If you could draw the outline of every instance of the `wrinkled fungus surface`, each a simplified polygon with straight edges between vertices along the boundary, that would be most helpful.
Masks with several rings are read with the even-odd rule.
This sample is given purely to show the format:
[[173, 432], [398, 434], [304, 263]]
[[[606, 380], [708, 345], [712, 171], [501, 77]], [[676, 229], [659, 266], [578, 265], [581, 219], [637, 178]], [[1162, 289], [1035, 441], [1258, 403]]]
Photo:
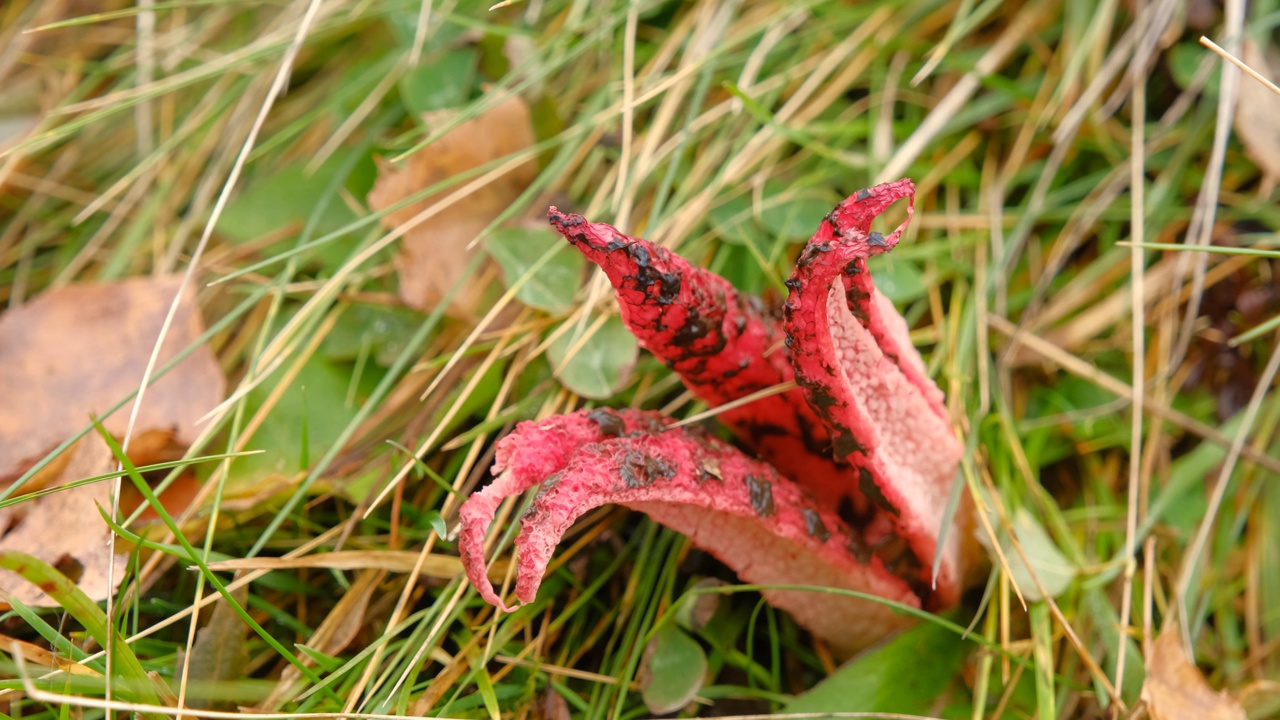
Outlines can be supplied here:
[[[753, 453], [749, 455], [696, 427], [672, 427], [670, 419], [651, 411], [596, 409], [522, 423], [498, 444], [493, 483], [471, 496], [461, 508], [460, 550], [468, 575], [484, 599], [509, 611], [487, 578], [484, 555], [486, 535], [501, 500], [537, 488], [517, 538], [516, 600], [532, 602], [557, 543], [578, 517], [601, 504], [618, 504], [640, 511], [683, 534], [735, 570], [747, 583], [822, 586], [860, 591], [917, 607], [941, 610], [957, 601], [972, 548], [965, 507], [957, 517], [962, 527], [938, 548], [947, 497], [963, 449], [950, 427], [941, 392], [926, 375], [924, 363], [910, 341], [905, 321], [875, 287], [865, 261], [897, 245], [913, 211], [913, 184], [904, 179], [856, 192], [823, 218], [786, 284], [790, 291], [781, 318], [722, 279], [659, 246], [551, 207], [550, 224], [610, 277], [624, 320], [645, 348], [668, 364], [697, 396], [716, 406], [793, 379], [800, 387], [723, 412], [719, 417]], [[840, 652], [850, 653], [909, 623], [883, 604], [842, 595], [801, 590], [769, 590], [764, 596]], [[908, 220], [887, 235], [870, 229], [873, 220], [900, 199], [908, 200]], [[937, 578], [930, 569], [941, 553]]]

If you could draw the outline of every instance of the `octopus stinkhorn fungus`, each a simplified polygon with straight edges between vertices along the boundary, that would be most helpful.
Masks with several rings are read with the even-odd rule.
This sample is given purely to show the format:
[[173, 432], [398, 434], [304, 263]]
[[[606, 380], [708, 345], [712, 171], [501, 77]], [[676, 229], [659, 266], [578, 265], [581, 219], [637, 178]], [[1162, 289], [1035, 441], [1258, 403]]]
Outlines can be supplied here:
[[[660, 413], [598, 408], [521, 424], [498, 444], [493, 481], [461, 507], [460, 550], [469, 578], [485, 600], [507, 610], [485, 574], [485, 536], [501, 500], [539, 486], [515, 542], [518, 553], [515, 595], [522, 603], [533, 600], [555, 546], [576, 519], [593, 507], [613, 503], [640, 510], [719, 558], [748, 583], [845, 588], [936, 611], [956, 603], [972, 551], [966, 507], [954, 518], [961, 526], [938, 548], [947, 498], [963, 450], [949, 423], [942, 396], [909, 339], [906, 322], [875, 287], [867, 270], [867, 258], [893, 249], [913, 212], [914, 185], [906, 179], [858, 191], [826, 216], [798, 260], [783, 313], [770, 312], [759, 299], [737, 293], [728, 281], [644, 240], [626, 236], [613, 227], [550, 208], [552, 226], [606, 273], [617, 294], [622, 318], [643, 346], [674, 369], [694, 393], [714, 407], [794, 379], [799, 388], [725, 410], [719, 417], [753, 456], [694, 427], [678, 427]], [[842, 653], [850, 653], [911, 622], [886, 605], [846, 595], [790, 589], [764, 590], [765, 598]], [[895, 201], [907, 198], [907, 220], [887, 235], [871, 230], [872, 221]], [[940, 552], [937, 578], [931, 569]]]

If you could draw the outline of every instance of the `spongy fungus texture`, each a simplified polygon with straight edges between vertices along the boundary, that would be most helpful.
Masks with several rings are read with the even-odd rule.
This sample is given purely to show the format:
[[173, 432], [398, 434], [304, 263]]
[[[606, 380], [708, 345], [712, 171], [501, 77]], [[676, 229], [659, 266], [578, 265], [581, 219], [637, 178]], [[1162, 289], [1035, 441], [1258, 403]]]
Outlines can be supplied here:
[[[955, 603], [974, 547], [964, 531], [969, 510], [963, 505], [945, 548], [938, 547], [946, 502], [963, 448], [952, 431], [942, 396], [909, 339], [906, 322], [873, 285], [866, 258], [891, 250], [900, 240], [913, 211], [913, 184], [905, 179], [857, 192], [824, 217], [787, 283], [790, 292], [782, 320], [719, 277], [650, 242], [551, 208], [551, 224], [609, 276], [624, 320], [645, 347], [673, 368], [696, 395], [716, 406], [794, 379], [799, 387], [725, 411], [720, 418], [753, 453], [749, 455], [695, 427], [677, 427], [659, 413], [598, 408], [521, 424], [498, 444], [493, 483], [470, 497], [461, 510], [460, 549], [469, 578], [487, 601], [509, 610], [485, 575], [485, 538], [501, 500], [538, 487], [517, 535], [516, 599], [532, 602], [557, 544], [578, 517], [601, 504], [618, 504], [644, 512], [716, 556], [748, 583], [814, 586], [857, 591], [912, 607], [943, 608]], [[851, 653], [908, 623], [888, 604], [831, 592], [771, 589], [764, 596], [841, 653]], [[871, 230], [872, 221], [895, 201], [908, 199], [908, 220], [887, 235]], [[937, 578], [929, 570], [940, 553]]]

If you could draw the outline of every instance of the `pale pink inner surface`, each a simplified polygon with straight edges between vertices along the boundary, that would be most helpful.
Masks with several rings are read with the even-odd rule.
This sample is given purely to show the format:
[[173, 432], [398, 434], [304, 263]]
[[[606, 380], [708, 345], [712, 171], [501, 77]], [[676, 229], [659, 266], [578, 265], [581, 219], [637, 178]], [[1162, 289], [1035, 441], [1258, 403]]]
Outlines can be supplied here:
[[[837, 516], [812, 504], [803, 491], [768, 467], [711, 438], [687, 436], [681, 429], [663, 433], [611, 439], [585, 445], [541, 488], [521, 521], [522, 529], [515, 542], [518, 555], [515, 595], [523, 602], [532, 602], [562, 535], [589, 509], [611, 502], [644, 512], [683, 535], [727, 564], [747, 583], [800, 585], [854, 590], [917, 607], [920, 602], [904, 581], [888, 573], [878, 558], [864, 565], [849, 550], [850, 539]], [[845, 655], [907, 622], [878, 602], [817, 591], [765, 591], [771, 603], [794, 614], [797, 620]], [[483, 527], [492, 518], [490, 507], [477, 505], [477, 514], [464, 517], [465, 562], [482, 594], [492, 592], [484, 577], [483, 558], [479, 552]], [[650, 482], [636, 482], [635, 472], [648, 473], [650, 465], [664, 477], [649, 476]], [[537, 442], [541, 434], [531, 427], [515, 438]], [[516, 487], [503, 476], [497, 481], [505, 490]], [[707, 465], [717, 468], [717, 475], [704, 476]]]
[[[685, 504], [642, 502], [627, 502], [625, 506], [645, 513], [658, 522], [687, 535], [694, 544], [730, 565], [743, 582], [753, 584], [783, 584], [838, 588], [863, 592], [918, 608], [920, 600], [900, 582], [884, 573], [835, 571], [823, 556], [787, 538], [761, 532], [759, 521], [726, 513], [710, 512], [706, 508]], [[913, 622], [909, 617], [895, 613], [884, 604], [821, 591], [765, 590], [764, 594], [771, 604], [792, 614], [800, 624], [827, 641], [839, 655], [846, 656], [866, 646], [868, 638], [876, 638], [909, 626]]]
[[905, 319], [889, 299], [878, 290], [873, 293], [872, 299], [880, 320], [897, 345], [903, 351], [899, 353], [899, 361], [907, 363], [923, 381], [916, 387], [930, 398], [930, 406], [944, 407], [944, 396], [941, 390], [928, 378], [926, 366], [919, 352], [914, 349]]
[[[920, 558], [933, 558], [938, 534], [941, 530], [953, 473], [962, 449], [947, 423], [932, 410], [928, 400], [881, 350], [870, 332], [850, 314], [841, 284], [834, 283], [829, 293], [827, 314], [833, 347], [839, 361], [840, 379], [848, 388], [846, 396], [859, 406], [867, 421], [857, 434], [870, 447], [882, 466], [881, 477], [892, 479], [891, 484], [880, 487], [887, 499], [901, 510], [899, 529]], [[955, 572], [956, 542], [949, 542], [943, 558], [942, 572], [945, 578]], [[939, 588], [947, 585], [940, 577]]]

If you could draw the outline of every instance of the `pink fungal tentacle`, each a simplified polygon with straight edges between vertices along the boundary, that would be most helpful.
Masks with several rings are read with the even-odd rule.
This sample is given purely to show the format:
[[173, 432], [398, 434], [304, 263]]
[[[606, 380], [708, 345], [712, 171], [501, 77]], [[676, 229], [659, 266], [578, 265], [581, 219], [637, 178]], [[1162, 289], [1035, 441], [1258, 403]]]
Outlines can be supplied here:
[[484, 551], [486, 534], [502, 501], [530, 490], [565, 467], [571, 458], [582, 446], [612, 437], [660, 430], [671, 421], [658, 413], [633, 410], [618, 411], [600, 409], [555, 416], [540, 422], [524, 422], [498, 442], [495, 455], [494, 480], [484, 488], [471, 494], [459, 509], [459, 551], [467, 575], [483, 599], [507, 612], [512, 611], [496, 593], [487, 575]]
[[[932, 564], [949, 492], [963, 449], [950, 427], [940, 392], [924, 373], [924, 366], [907, 335], [905, 323], [889, 304], [879, 300], [866, 265], [866, 258], [889, 251], [899, 242], [906, 221], [887, 236], [871, 230], [871, 221], [899, 198], [913, 199], [914, 187], [908, 179], [858, 192], [843, 202], [827, 217], [802, 254], [788, 285], [792, 289], [785, 308], [787, 342], [798, 381], [809, 402], [836, 438], [834, 448], [838, 460], [857, 467], [864, 491], [892, 515], [898, 534], [907, 541], [926, 574]], [[941, 608], [957, 601], [962, 581], [961, 542], [953, 532], [944, 553], [930, 605]]]
[[609, 224], [588, 222], [579, 215], [565, 214], [552, 207], [549, 212], [550, 224], [591, 261], [603, 269], [616, 290], [622, 318], [644, 347], [669, 364], [702, 398], [717, 405], [789, 379], [792, 371], [783, 355], [769, 352], [783, 339], [779, 323], [757, 298], [739, 294], [728, 281], [644, 239], [627, 236]]
[[[890, 574], [878, 558], [861, 556], [862, 540], [839, 519], [770, 467], [695, 428], [669, 428], [665, 431], [615, 435], [584, 444], [562, 463], [558, 448], [548, 450], [560, 467], [549, 475], [523, 518], [516, 544], [518, 551], [516, 597], [531, 603], [557, 544], [576, 519], [589, 510], [604, 504], [618, 504], [644, 512], [655, 520], [689, 537], [694, 544], [713, 554], [749, 583], [823, 586], [861, 591], [917, 607], [920, 601], [906, 583]], [[791, 613], [801, 625], [829, 641], [837, 652], [849, 654], [889, 630], [905, 626], [909, 621], [884, 605], [846, 596], [791, 590], [765, 590], [769, 602]], [[463, 543], [469, 577], [484, 594], [483, 530], [478, 537], [464, 534]], [[540, 455], [544, 428], [520, 428], [510, 450]], [[589, 430], [581, 412], [570, 415], [567, 424]], [[616, 415], [627, 420], [644, 414], [627, 410]], [[505, 477], [521, 472], [506, 467]]]
[[[866, 238], [868, 256], [887, 253], [897, 245], [914, 215], [914, 184], [907, 178], [860, 191], [838, 205], [821, 226], [809, 245], [843, 237], [856, 238], [860, 234]], [[853, 259], [861, 272], [843, 274], [849, 310], [872, 333], [883, 352], [900, 365], [900, 370], [928, 401], [930, 408], [944, 420], [948, 418], [941, 390], [928, 378], [923, 361], [911, 342], [905, 320], [889, 300], [875, 288], [870, 274], [866, 270], [866, 257]], [[899, 226], [886, 237], [871, 230], [871, 223], [894, 203], [904, 197], [907, 201], [907, 216]]]

